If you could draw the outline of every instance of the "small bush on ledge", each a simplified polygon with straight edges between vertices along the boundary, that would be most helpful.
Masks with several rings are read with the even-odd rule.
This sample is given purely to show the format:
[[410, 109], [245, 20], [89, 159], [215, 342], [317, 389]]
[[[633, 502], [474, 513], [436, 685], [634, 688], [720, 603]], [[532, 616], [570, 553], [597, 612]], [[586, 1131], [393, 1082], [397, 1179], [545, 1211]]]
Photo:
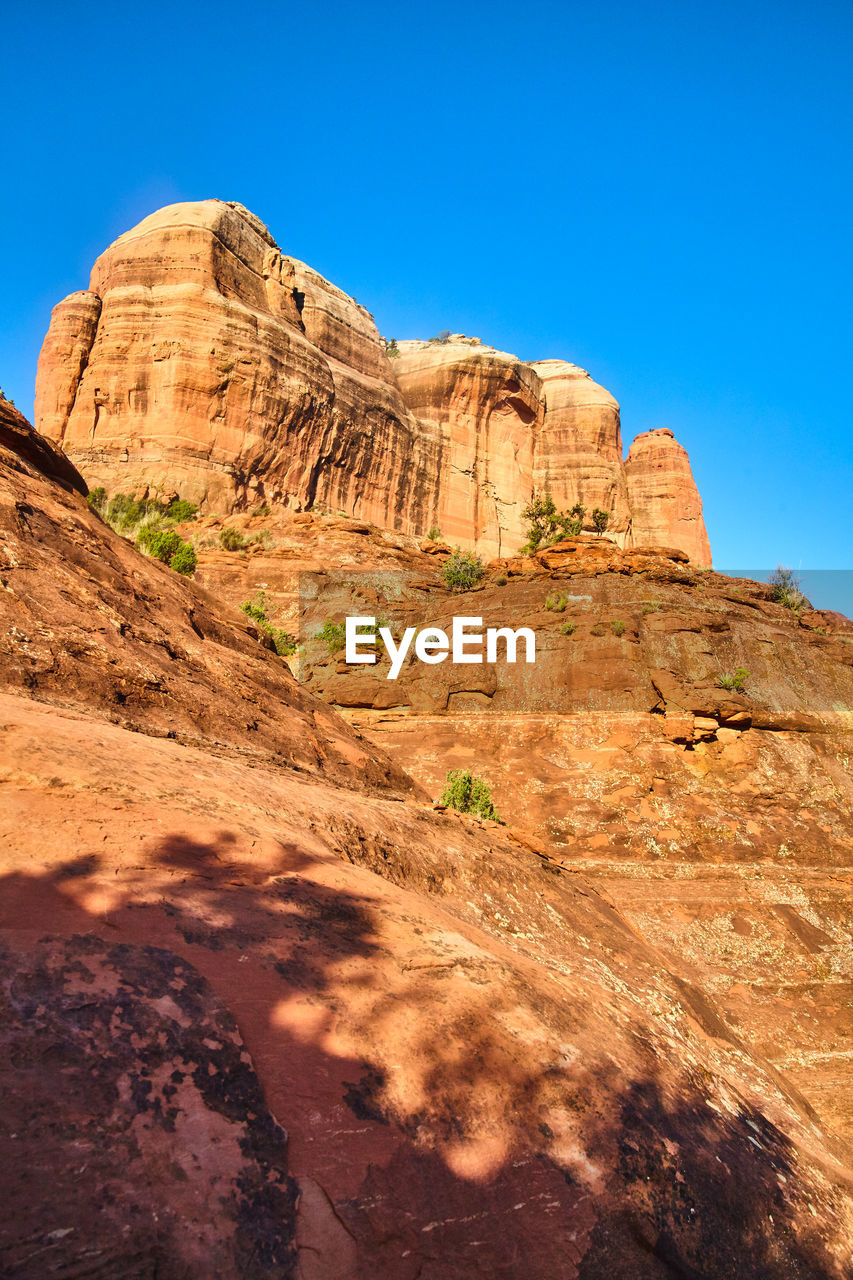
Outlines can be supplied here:
[[568, 636], [573, 635], [576, 629], [576, 624], [572, 621], [568, 620], [561, 623], [560, 630], [561, 634]]
[[563, 613], [568, 605], [568, 596], [564, 594], [559, 594], [553, 593], [548, 595], [545, 602], [545, 610]]
[[186, 542], [171, 556], [170, 567], [177, 572], [185, 576], [192, 576], [197, 566], [197, 555], [193, 546]]
[[330, 654], [338, 652], [346, 646], [345, 624], [327, 620], [317, 634], [317, 639], [322, 641], [326, 644]]
[[429, 530], [426, 537], [431, 541], [437, 542], [442, 540], [442, 531], [437, 525], [433, 525]]
[[493, 804], [489, 785], [482, 779], [475, 776], [468, 770], [450, 770], [446, 776], [445, 786], [440, 799], [441, 804], [464, 813], [470, 813], [485, 819], [500, 822], [501, 820]]
[[244, 536], [240, 531], [232, 527], [225, 527], [219, 531], [219, 543], [222, 548], [229, 551], [235, 551], [244, 550], [247, 544]]
[[173, 530], [159, 530], [153, 526], [143, 526], [137, 539], [138, 545], [148, 552], [152, 557], [168, 565], [172, 558], [185, 544], [178, 533]]
[[625, 623], [621, 620], [615, 619], [611, 621], [611, 630], [614, 636], [621, 637], [625, 631]]
[[722, 688], [739, 692], [744, 692], [745, 683], [748, 678], [750, 673], [746, 670], [738, 667], [734, 673], [721, 675], [719, 679], [719, 684]]
[[264, 590], [258, 590], [255, 596], [241, 605], [241, 610], [264, 632], [272, 638], [278, 656], [287, 657], [297, 652], [298, 646], [296, 638], [290, 633], [271, 624], [268, 617], [269, 600]]
[[586, 509], [579, 501], [568, 511], [559, 511], [549, 492], [539, 493], [534, 490], [528, 504], [522, 512], [522, 518], [528, 522], [526, 533], [527, 541], [521, 549], [521, 554], [532, 555], [537, 549], [550, 546], [569, 537], [577, 536], [582, 532]]
[[482, 579], [485, 573], [485, 569], [481, 558], [470, 553], [463, 552], [457, 547], [448, 559], [442, 569], [442, 578], [446, 586], [457, 592], [463, 592], [471, 589]]
[[799, 614], [808, 603], [804, 594], [800, 588], [800, 581], [792, 569], [779, 565], [770, 575], [768, 579], [768, 585], [772, 588], [774, 601]]

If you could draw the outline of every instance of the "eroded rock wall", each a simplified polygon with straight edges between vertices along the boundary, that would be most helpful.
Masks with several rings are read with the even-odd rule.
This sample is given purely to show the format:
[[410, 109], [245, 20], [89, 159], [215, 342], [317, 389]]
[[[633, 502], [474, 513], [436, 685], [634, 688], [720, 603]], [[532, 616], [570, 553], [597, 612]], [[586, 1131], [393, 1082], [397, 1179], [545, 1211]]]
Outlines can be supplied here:
[[673, 545], [684, 551], [692, 561], [703, 567], [711, 564], [711, 550], [703, 516], [702, 502], [693, 477], [687, 452], [676, 440], [671, 430], [663, 428], [642, 433], [636, 437], [631, 446], [625, 464], [628, 496], [632, 513], [632, 541], [634, 546]]
[[91, 483], [126, 492], [145, 489], [180, 493], [214, 512], [244, 509], [264, 503], [299, 509], [323, 507], [421, 537], [436, 523], [446, 537], [490, 555], [512, 554], [525, 540], [524, 507], [533, 489], [549, 488], [560, 506], [577, 502], [611, 512], [611, 532], [622, 545], [672, 544], [710, 563], [700, 503], [688, 464], [674, 449], [667, 455], [665, 484], [650, 481], [648, 449], [632, 464], [638, 503], [632, 501], [622, 457], [618, 403], [583, 370], [562, 361], [527, 362], [456, 334], [447, 342], [404, 342], [391, 360], [369, 312], [305, 264], [283, 254], [262, 222], [238, 204], [209, 200], [163, 208], [117, 239], [95, 263], [88, 290], [72, 294], [55, 308], [39, 363], [36, 393], [36, 426], [63, 447]]

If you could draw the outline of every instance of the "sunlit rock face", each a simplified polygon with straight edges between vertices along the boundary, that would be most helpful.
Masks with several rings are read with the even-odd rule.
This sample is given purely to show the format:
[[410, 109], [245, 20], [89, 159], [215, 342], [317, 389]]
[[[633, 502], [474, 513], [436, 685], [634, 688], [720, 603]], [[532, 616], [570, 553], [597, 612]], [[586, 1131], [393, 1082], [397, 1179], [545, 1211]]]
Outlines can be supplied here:
[[638, 507], [630, 498], [623, 460], [618, 403], [583, 370], [563, 361], [526, 362], [458, 334], [441, 341], [400, 343], [391, 359], [369, 312], [305, 264], [282, 253], [263, 223], [240, 204], [209, 200], [165, 207], [116, 240], [94, 264], [89, 289], [72, 294], [56, 307], [40, 358], [36, 394], [36, 425], [61, 445], [90, 481], [116, 491], [179, 492], [211, 512], [249, 509], [265, 503], [288, 509], [328, 508], [415, 536], [437, 525], [445, 537], [489, 555], [511, 555], [525, 540], [524, 508], [533, 490], [549, 490], [559, 506], [601, 507], [610, 514], [610, 532], [621, 545], [672, 545], [710, 560], [699, 498], [687, 463], [670, 457], [668, 483], [651, 487], [642, 463], [636, 464]]
[[490, 554], [511, 554], [525, 541], [522, 514], [535, 483], [534, 461], [537, 432], [544, 418], [541, 381], [533, 368], [515, 357], [461, 338], [444, 342], [403, 342], [394, 367], [404, 398], [426, 430], [441, 440], [440, 470], [435, 487], [436, 524], [451, 542], [472, 542]]
[[635, 546], [671, 545], [683, 550], [698, 566], [711, 565], [711, 549], [703, 517], [702, 502], [693, 477], [687, 452], [678, 442], [670, 429], [658, 429], [639, 434], [631, 445], [625, 465], [628, 497], [632, 513], [632, 539]]
[[[495, 562], [476, 609], [538, 622], [544, 666], [493, 677], [491, 697], [476, 666], [445, 692], [446, 716], [374, 707], [379, 681], [344, 700], [337, 657], [325, 652], [303, 688], [235, 605], [261, 576], [277, 607], [298, 561], [319, 579], [348, 556], [365, 570], [395, 560], [412, 587], [398, 609], [440, 616], [460, 602], [439, 582], [437, 559], [358, 521], [292, 512], [277, 518], [289, 545], [203, 555], [199, 584], [140, 554], [89, 510], [78, 474], [0, 401], [0, 886], [0, 1275], [343, 1280], [595, 1279], [600, 1276], [847, 1280], [852, 1240], [849, 1149], [840, 1137], [849, 1112], [849, 690], [848, 629], [810, 610], [793, 622], [763, 587], [698, 573], [677, 554], [622, 552], [606, 539], [577, 539], [523, 560]], [[472, 764], [492, 778], [506, 826], [435, 807], [430, 799], [447, 768]], [[754, 671], [748, 699], [709, 685], [713, 666], [740, 655]], [[814, 672], [810, 716], [800, 711], [803, 670]], [[424, 790], [393, 761], [410, 759]], [[323, 697], [349, 704], [350, 725]], [[562, 611], [545, 608], [552, 591], [566, 599]]]
[[[609, 392], [595, 382], [586, 371], [565, 361], [547, 360], [531, 365], [541, 379], [544, 407], [543, 421], [537, 444], [534, 478], [537, 489], [550, 490], [559, 508], [571, 508], [578, 500], [591, 512], [596, 506], [612, 514], [607, 532], [621, 543], [630, 540], [631, 520], [622, 455], [619, 404]], [[663, 545], [677, 545], [664, 538]]]

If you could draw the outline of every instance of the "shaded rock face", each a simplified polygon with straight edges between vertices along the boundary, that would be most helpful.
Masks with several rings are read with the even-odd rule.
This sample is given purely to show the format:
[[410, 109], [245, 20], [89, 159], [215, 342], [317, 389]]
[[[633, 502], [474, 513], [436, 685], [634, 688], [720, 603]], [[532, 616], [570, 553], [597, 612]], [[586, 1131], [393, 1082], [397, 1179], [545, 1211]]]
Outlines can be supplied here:
[[18, 471], [24, 475], [46, 477], [66, 490], [85, 496], [88, 491], [84, 480], [62, 450], [36, 432], [24, 416], [5, 399], [0, 398], [0, 456], [7, 471]]
[[127, 492], [142, 487], [179, 492], [215, 512], [242, 509], [264, 502], [298, 508], [325, 507], [421, 537], [436, 523], [447, 536], [489, 555], [514, 553], [526, 538], [522, 510], [533, 488], [550, 488], [559, 505], [599, 506], [611, 513], [611, 528], [620, 543], [679, 545], [682, 532], [709, 563], [700, 501], [688, 469], [631, 508], [622, 458], [618, 403], [583, 370], [559, 360], [530, 364], [458, 335], [447, 342], [404, 342], [392, 361], [368, 311], [304, 264], [281, 253], [264, 225], [240, 205], [213, 200], [166, 207], [118, 239], [94, 264], [89, 290], [75, 293], [56, 306], [40, 358], [36, 392], [36, 426], [63, 447], [92, 483]]
[[36, 1280], [52, 1274], [182, 1278], [214, 1274], [261, 1278], [294, 1275], [296, 1183], [287, 1174], [287, 1138], [272, 1116], [233, 1018], [191, 964], [167, 950], [146, 945], [111, 944], [91, 935], [43, 938], [30, 949], [0, 951], [0, 1070], [5, 1120], [0, 1139], [3, 1274]]
[[687, 453], [667, 428], [638, 434], [631, 445], [625, 464], [628, 499], [632, 513], [633, 543], [637, 546], [671, 545], [680, 548], [698, 565], [711, 565], [711, 549], [704, 523], [701, 500], [693, 478]]
[[[75, 1225], [82, 1239], [62, 1239], [63, 1259], [81, 1242], [111, 1259], [105, 1275], [208, 1277], [214, 1255], [222, 1276], [288, 1275], [287, 1244], [295, 1246], [299, 1277], [454, 1280], [504, 1273], [513, 1280], [601, 1277], [844, 1277], [853, 1233], [842, 1162], [827, 1154], [825, 1133], [794, 1090], [743, 1043], [680, 969], [668, 967], [585, 876], [553, 867], [502, 831], [376, 796], [344, 796], [334, 786], [140, 734], [2, 694], [0, 820], [17, 834], [0, 859], [0, 932], [25, 976], [14, 983], [13, 1055], [3, 1075], [4, 1097], [22, 1126], [29, 1202], [0, 1200], [0, 1258], [18, 1261], [22, 1240], [56, 1247], [51, 1233]], [[121, 1164], [103, 1152], [80, 1179], [80, 1145], [113, 1134]], [[165, 1201], [164, 1231], [139, 1266], [140, 1231]], [[161, 1271], [150, 1257], [184, 1222], [187, 1240]], [[42, 1145], [38, 1124], [48, 1092], [61, 1126]], [[58, 1216], [41, 1174], [48, 1153], [66, 1214]], [[199, 1199], [207, 1181], [217, 1195], [215, 1225]], [[261, 1269], [267, 1243], [280, 1268]], [[286, 1152], [267, 1114], [288, 1132]]]
[[306, 772], [323, 771], [352, 786], [412, 789], [411, 780], [329, 709], [302, 691], [283, 661], [259, 642], [263, 638], [246, 616], [156, 561], [142, 556], [100, 520], [77, 490], [86, 486], [61, 453], [38, 437], [29, 424], [11, 433], [0, 401], [0, 661], [4, 685], [71, 708], [86, 706], [131, 729], [188, 741], [216, 740], [219, 750], [275, 759], [284, 767]]
[[[212, 672], [202, 640], [192, 653], [161, 656], [146, 601], [157, 569], [87, 516], [83, 499], [34, 472], [8, 469], [4, 545], [12, 552], [1, 571], [12, 643], [0, 656], [8, 691], [0, 692], [0, 934], [10, 962], [4, 990], [13, 1045], [2, 1067], [5, 1105], [22, 1119], [21, 1169], [5, 1160], [5, 1177], [27, 1168], [27, 1203], [0, 1194], [0, 1255], [5, 1272], [44, 1266], [34, 1250], [55, 1250], [68, 1275], [85, 1266], [106, 1276], [299, 1276], [306, 1279], [454, 1280], [504, 1273], [511, 1280], [595, 1280], [603, 1275], [842, 1279], [853, 1242], [847, 1157], [796, 1090], [732, 1027], [677, 952], [665, 958], [588, 878], [506, 829], [433, 810], [397, 773], [382, 777], [383, 752], [365, 743], [311, 693], [274, 680], [264, 650], [250, 663], [237, 617], [221, 605], [217, 644], [227, 733], [202, 713], [193, 740], [182, 730]], [[102, 695], [111, 668], [139, 666], [145, 638], [162, 669], [182, 676], [124, 721]], [[238, 735], [235, 702], [255, 696], [287, 745], [315, 727], [310, 768]], [[179, 625], [204, 594], [176, 577], [158, 588], [165, 617]], [[38, 595], [27, 634], [23, 576], [30, 586], [49, 575], [60, 583], [46, 605]], [[77, 608], [116, 638], [85, 643]], [[356, 791], [340, 753], [359, 747], [363, 785]], [[109, 1134], [116, 1151], [93, 1151], [84, 1145]], [[182, 733], [169, 739], [158, 716], [173, 716]], [[163, 1205], [163, 1237], [146, 1232]], [[388, 536], [350, 531], [361, 542]]]

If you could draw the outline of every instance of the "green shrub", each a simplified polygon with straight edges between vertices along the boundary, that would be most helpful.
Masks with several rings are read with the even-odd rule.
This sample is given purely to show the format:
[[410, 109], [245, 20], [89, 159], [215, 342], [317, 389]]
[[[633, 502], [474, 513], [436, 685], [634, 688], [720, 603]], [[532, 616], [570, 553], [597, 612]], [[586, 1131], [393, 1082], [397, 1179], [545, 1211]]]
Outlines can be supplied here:
[[391, 339], [386, 347], [386, 355], [390, 358], [396, 358], [400, 356], [399, 348], [396, 339]]
[[184, 542], [180, 548], [171, 556], [170, 565], [173, 570], [185, 576], [192, 576], [197, 566], [197, 556], [193, 547], [188, 543]]
[[552, 593], [547, 596], [544, 608], [549, 611], [553, 611], [561, 613], [565, 611], [568, 603], [568, 597], [563, 594]]
[[561, 624], [560, 629], [561, 634], [568, 636], [573, 635], [576, 629], [576, 625], [573, 621], [567, 620]]
[[625, 631], [625, 623], [621, 620], [615, 619], [611, 621], [611, 630], [614, 636], [621, 637]]
[[268, 612], [270, 605], [269, 599], [263, 590], [259, 588], [254, 597], [240, 605], [241, 610], [264, 632], [272, 638], [276, 652], [279, 656], [286, 657], [296, 653], [298, 649], [297, 639], [289, 632], [273, 626], [269, 621]]
[[543, 495], [534, 491], [528, 504], [522, 512], [522, 518], [528, 521], [527, 534], [527, 542], [521, 549], [522, 554], [531, 554], [541, 547], [545, 547], [571, 536], [576, 536], [582, 532], [585, 508], [579, 501], [568, 511], [559, 511], [547, 489]]
[[656, 601], [645, 602], [642, 608], [642, 614], [645, 616], [660, 611], [661, 607], [660, 603]]
[[144, 499], [138, 500], [123, 494], [116, 494], [109, 501], [103, 511], [104, 517], [114, 530], [121, 533], [141, 524], [144, 519], [162, 517], [165, 510], [165, 505], [154, 499]]
[[607, 529], [610, 519], [610, 513], [599, 508], [595, 508], [592, 514], [592, 518], [594, 527], [599, 536]]
[[269, 625], [268, 616], [269, 600], [264, 591], [260, 588], [253, 597], [241, 604], [240, 608], [245, 614], [260, 626], [265, 628]]
[[173, 556], [186, 544], [177, 532], [173, 530], [154, 531], [148, 536], [141, 543], [148, 551], [151, 556], [166, 564], [170, 564]]
[[471, 813], [483, 818], [501, 822], [493, 804], [489, 785], [483, 780], [474, 776], [467, 770], [450, 770], [446, 776], [445, 786], [440, 799], [441, 804], [464, 813]]
[[326, 643], [329, 653], [336, 653], [345, 647], [345, 624], [327, 620], [317, 634], [317, 639], [321, 640]]
[[245, 549], [247, 544], [244, 536], [240, 531], [232, 527], [225, 527], [219, 531], [219, 543], [222, 548], [229, 551], [237, 551]]
[[147, 522], [142, 524], [137, 533], [136, 538], [136, 546], [143, 550], [151, 553], [151, 544], [155, 537], [159, 535], [163, 531], [158, 522]]
[[165, 510], [164, 514], [166, 518], [175, 522], [180, 523], [186, 522], [194, 518], [198, 510], [198, 506], [185, 499], [175, 498], [168, 505]]
[[297, 652], [298, 648], [298, 643], [296, 638], [290, 633], [284, 630], [275, 628], [270, 628], [268, 633], [272, 636], [276, 651], [279, 656], [284, 657], [291, 656]]
[[558, 528], [557, 508], [549, 492], [541, 494], [534, 491], [528, 504], [522, 511], [522, 518], [528, 522], [527, 541], [521, 552], [531, 553], [552, 539]]
[[429, 530], [427, 534], [427, 538], [432, 541], [442, 541], [442, 531], [437, 525], [433, 525]]
[[744, 691], [745, 682], [749, 677], [749, 672], [742, 668], [737, 668], [734, 673], [721, 675], [719, 679], [719, 685], [723, 688], [740, 692]]
[[792, 569], [780, 565], [769, 575], [768, 584], [772, 589], [774, 600], [797, 614], [809, 603], [800, 588], [800, 581]]
[[[198, 509], [197, 505], [180, 498], [173, 499], [167, 504], [155, 498], [136, 499], [126, 494], [118, 493], [109, 498], [103, 486], [98, 486], [87, 495], [89, 503], [115, 531], [123, 535], [131, 536], [137, 530], [137, 542], [142, 531], [141, 526], [148, 526], [152, 529], [161, 530], [166, 522], [175, 523], [188, 521], [194, 517]], [[147, 545], [143, 537], [142, 545]]]
[[271, 513], [270, 505], [266, 502], [264, 502], [252, 510], [252, 515], [255, 517], [264, 518], [268, 517]]
[[592, 635], [598, 637], [605, 635], [606, 629], [602, 623], [597, 623], [591, 628], [590, 633]]
[[501, 586], [507, 585], [508, 580], [505, 575], [500, 575], [496, 580], [496, 585]]
[[471, 589], [481, 580], [485, 573], [485, 569], [481, 558], [470, 553], [463, 552], [457, 547], [443, 566], [441, 575], [445, 584], [454, 591], [463, 592]]

